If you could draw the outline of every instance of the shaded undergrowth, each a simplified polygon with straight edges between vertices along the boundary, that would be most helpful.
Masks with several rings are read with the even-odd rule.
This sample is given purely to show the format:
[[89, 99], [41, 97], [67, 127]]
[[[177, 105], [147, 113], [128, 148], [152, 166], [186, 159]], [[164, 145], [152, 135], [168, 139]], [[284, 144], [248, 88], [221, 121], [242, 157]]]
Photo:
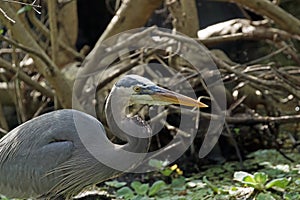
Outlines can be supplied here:
[[216, 165], [204, 166], [201, 172], [186, 177], [184, 172], [176, 165], [169, 167], [164, 167], [156, 162], [157, 167], [160, 168], [158, 172], [148, 174], [139, 180], [138, 177], [130, 182], [118, 181], [117, 180], [106, 182], [104, 188], [109, 191], [112, 198], [123, 199], [132, 199], [136, 200], [143, 199], [154, 199], [165, 200], [172, 199], [176, 200], [194, 199], [192, 200], [203, 199], [254, 199], [263, 200], [284, 199], [289, 200], [300, 199], [300, 166], [299, 162], [300, 156], [297, 152], [286, 154], [297, 161], [292, 163], [275, 150], [260, 150], [248, 155], [248, 159], [243, 162], [243, 167], [241, 167], [239, 162], [227, 162], [222, 165]]

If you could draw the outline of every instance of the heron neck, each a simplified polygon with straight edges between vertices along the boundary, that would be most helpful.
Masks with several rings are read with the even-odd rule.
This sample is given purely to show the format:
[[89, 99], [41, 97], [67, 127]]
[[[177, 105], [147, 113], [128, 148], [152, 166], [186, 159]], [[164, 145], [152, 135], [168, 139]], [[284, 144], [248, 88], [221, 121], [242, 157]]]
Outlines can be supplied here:
[[[106, 105], [106, 116], [107, 122], [112, 134], [124, 141], [127, 142], [122, 148], [129, 151], [134, 152], [147, 152], [150, 144], [150, 129], [148, 125], [144, 121], [140, 121], [141, 119], [127, 117], [126, 113], [126, 109], [128, 106], [128, 100], [124, 100], [123, 98], [118, 98], [121, 96], [117, 94], [113, 90], [108, 97]], [[136, 137], [134, 136], [142, 136], [142, 138]], [[137, 125], [137, 120], [140, 125]]]

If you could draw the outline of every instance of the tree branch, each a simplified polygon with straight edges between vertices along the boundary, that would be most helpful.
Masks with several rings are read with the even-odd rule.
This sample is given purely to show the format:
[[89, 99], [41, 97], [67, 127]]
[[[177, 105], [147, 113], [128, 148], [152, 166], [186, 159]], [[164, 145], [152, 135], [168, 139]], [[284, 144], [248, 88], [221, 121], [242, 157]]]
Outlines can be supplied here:
[[5, 12], [5, 10], [4, 12], [2, 8], [0, 8], [0, 11], [6, 19], [12, 23], [15, 23], [15, 20], [14, 20], [8, 16]]
[[116, 14], [113, 18], [100, 38], [95, 46], [95, 48], [104, 40], [116, 34], [132, 29], [136, 28], [143, 27], [155, 9], [161, 5], [162, 1], [163, 0], [124, 0], [121, 6], [118, 10]]
[[172, 15], [173, 19], [172, 23], [174, 28], [176, 28], [176, 31], [182, 33], [191, 37], [195, 37], [197, 34], [198, 29], [199, 31], [199, 24], [197, 8], [195, 0], [167, 0], [166, 3]]
[[217, 56], [212, 55], [213, 60], [217, 63], [216, 64], [222, 68], [226, 69], [228, 72], [233, 73], [242, 78], [243, 79], [253, 82], [257, 84], [260, 84], [273, 87], [278, 87], [282, 88], [286, 90], [292, 94], [297, 98], [300, 99], [300, 92], [296, 89], [287, 84], [281, 84], [283, 83], [277, 80], [271, 81], [273, 80], [264, 80], [254, 76], [247, 74], [244, 73], [236, 69], [235, 69], [223, 61], [216, 57]]
[[216, 1], [231, 2], [236, 3], [241, 5], [242, 6], [247, 8], [256, 13], [267, 17], [271, 19], [278, 25], [283, 29], [288, 32], [295, 34], [300, 35], [300, 20], [299, 20], [295, 17], [270, 1], [268, 0], [218, 0]]
[[0, 59], [0, 68], [2, 68], [15, 75], [17, 75], [17, 79], [18, 78], [23, 81], [28, 85], [40, 92], [44, 95], [53, 99], [54, 95], [54, 93], [50, 90], [46, 88], [45, 88], [38, 83], [34, 81], [26, 74], [22, 71], [18, 70], [17, 69], [12, 67], [8, 62], [1, 58]]
[[38, 57], [47, 65], [50, 71], [53, 71], [55, 67], [54, 63], [49, 59], [49, 57], [44, 56], [44, 54], [32, 48], [30, 48], [19, 43], [4, 36], [0, 35], [0, 39], [7, 42], [12, 45], [22, 50]]
[[64, 108], [72, 108], [72, 91], [71, 87], [66, 79], [57, 67], [51, 60], [45, 52], [25, 29], [16, 12], [8, 3], [1, 3], [0, 8], [6, 11], [6, 13], [14, 18], [16, 22], [15, 24], [10, 24], [5, 17], [0, 15], [0, 19], [3, 25], [5, 25], [12, 33], [15, 38], [17, 38], [18, 42], [25, 46], [29, 47], [35, 50], [31, 52], [33, 58], [35, 61], [35, 65], [37, 69], [47, 80], [55, 90], [57, 96], [59, 101]]
[[272, 122], [279, 123], [291, 123], [300, 122], [300, 115], [291, 115], [289, 116], [285, 116], [273, 117], [267, 116], [249, 117], [226, 117], [226, 121], [231, 124], [236, 124], [251, 125], [261, 123], [268, 123]]
[[[30, 12], [29, 11], [28, 16], [30, 20], [39, 31], [41, 31], [44, 36], [49, 38], [50, 36], [50, 32], [47, 27], [43, 24], [35, 17], [34, 12]], [[80, 61], [84, 60], [84, 58], [85, 56], [81, 54], [68, 45], [63, 41], [62, 42], [61, 38], [57, 38], [59, 46], [63, 49], [67, 51], [67, 52], [71, 54], [76, 58], [82, 60]]]
[[[300, 36], [298, 36], [292, 35], [286, 32], [279, 29], [273, 28], [259, 27], [255, 27], [255, 29], [250, 29], [250, 31], [248, 32], [237, 33], [225, 35], [215, 36], [210, 37], [206, 38], [196, 39], [198, 41], [202, 43], [207, 46], [213, 46], [217, 45], [221, 43], [230, 42], [240, 40], [261, 40], [280, 41], [290, 39], [295, 39], [300, 40]], [[200, 30], [203, 31], [205, 30]]]

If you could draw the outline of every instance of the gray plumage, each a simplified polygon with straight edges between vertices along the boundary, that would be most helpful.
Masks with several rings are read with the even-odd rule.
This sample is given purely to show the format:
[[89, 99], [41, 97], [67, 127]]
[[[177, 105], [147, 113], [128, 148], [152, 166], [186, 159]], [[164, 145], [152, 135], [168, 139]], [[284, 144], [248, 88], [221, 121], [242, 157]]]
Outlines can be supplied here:
[[[127, 75], [121, 79], [116, 83], [108, 97], [105, 108], [107, 121], [112, 133], [127, 143], [123, 145], [113, 144], [107, 137], [101, 123], [95, 118], [82, 112], [74, 110], [61, 110], [48, 113], [30, 120], [14, 129], [6, 135], [0, 141], [0, 193], [9, 197], [20, 198], [31, 198], [54, 199], [61, 196], [68, 198], [80, 192], [86, 187], [119, 175], [124, 172], [110, 167], [104, 164], [97, 159], [97, 154], [106, 153], [114, 160], [125, 160], [118, 153], [118, 149], [121, 149], [132, 152], [147, 152], [150, 142], [150, 137], [151, 129], [146, 123], [137, 117], [129, 118], [126, 115], [126, 106], [136, 103], [164, 105], [174, 103], [175, 101], [169, 102], [165, 99], [160, 101], [156, 98], [152, 103], [149, 97], [155, 93], [175, 95], [178, 94], [159, 87], [147, 79], [134, 75]], [[190, 106], [191, 102], [200, 107], [205, 104], [197, 103], [195, 100], [187, 99]], [[88, 148], [82, 139], [83, 135], [88, 141]], [[128, 170], [133, 169], [138, 163], [128, 166]], [[178, 98], [184, 98], [181, 94]], [[142, 135], [142, 138], [135, 136]], [[129, 135], [125, 133], [135, 133]], [[94, 151], [96, 155], [90, 153]]]
[[[25, 198], [43, 196], [45, 199], [48, 195], [53, 198], [62, 194], [72, 195], [73, 189], [76, 193], [85, 187], [77, 188], [77, 182], [86, 174], [81, 173], [84, 169], [88, 170], [90, 167], [89, 163], [97, 163], [95, 158], [93, 158], [81, 143], [74, 123], [73, 114], [85, 120], [88, 119], [87, 122], [91, 126], [104, 129], [96, 119], [85, 114], [74, 110], [61, 110], [46, 114], [31, 120], [25, 123], [13, 130], [0, 140], [0, 146], [0, 193], [4, 194], [10, 197]], [[70, 188], [66, 179], [74, 180]], [[101, 165], [96, 167], [101, 171]], [[87, 177], [89, 182], [92, 177]]]

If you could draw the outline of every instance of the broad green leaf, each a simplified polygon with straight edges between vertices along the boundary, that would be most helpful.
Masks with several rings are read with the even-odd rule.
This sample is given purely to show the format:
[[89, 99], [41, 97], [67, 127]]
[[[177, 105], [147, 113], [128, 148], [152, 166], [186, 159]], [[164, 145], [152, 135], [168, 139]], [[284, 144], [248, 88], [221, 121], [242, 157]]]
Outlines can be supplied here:
[[268, 179], [268, 175], [263, 172], [258, 172], [254, 173], [254, 178], [256, 183], [263, 184], [265, 184], [266, 183]]
[[136, 192], [138, 193], [136, 194], [142, 195], [146, 195], [147, 191], [148, 193], [149, 188], [149, 184], [148, 183], [146, 184], [142, 184], [138, 189]]
[[181, 187], [185, 185], [185, 178], [181, 176], [181, 177], [173, 179], [171, 185], [173, 187]]
[[137, 194], [142, 195], [142, 196], [146, 194], [149, 188], [149, 184], [143, 184], [137, 181], [135, 181], [131, 183], [131, 186]]
[[269, 193], [259, 193], [256, 198], [258, 200], [277, 200]]
[[254, 185], [257, 184], [255, 180], [253, 175], [249, 175], [251, 176], [245, 176], [242, 182], [248, 184]]
[[239, 172], [235, 172], [234, 175], [234, 180], [244, 183], [250, 183], [255, 184], [256, 182], [253, 175], [249, 173], [241, 171], [237, 171]]
[[117, 197], [122, 198], [129, 199], [134, 197], [134, 192], [128, 187], [123, 187], [119, 189], [119, 191], [118, 189], [116, 193]]
[[285, 193], [283, 196], [284, 199], [287, 200], [291, 200], [300, 199], [300, 193], [294, 192], [290, 192], [292, 193]]
[[[248, 172], [238, 171], [240, 172], [235, 172], [234, 175], [234, 180], [236, 180], [247, 185], [259, 190], [263, 190], [264, 188], [264, 184], [260, 183], [257, 182], [252, 174], [246, 173]], [[256, 178], [259, 179], [258, 177]], [[260, 175], [256, 175], [258, 176]]]
[[165, 187], [166, 183], [164, 182], [165, 181], [159, 180], [155, 182], [154, 182], [152, 186], [150, 187], [148, 195], [151, 196], [153, 196], [158, 192]]
[[31, 10], [32, 8], [32, 6], [28, 5], [27, 5], [23, 7], [17, 11], [17, 13], [18, 15]]
[[139, 195], [135, 196], [131, 199], [129, 200], [154, 200], [152, 199], [148, 199], [150, 198], [146, 196], [142, 196]]
[[134, 190], [142, 185], [142, 183], [138, 181], [133, 181], [130, 186], [131, 186]]
[[187, 187], [192, 188], [197, 188], [195, 187], [200, 188], [204, 188], [205, 187], [205, 183], [203, 181], [199, 180], [193, 180], [191, 181], [190, 181], [186, 183]]
[[272, 188], [273, 189], [280, 191], [284, 191], [289, 183], [291, 179], [292, 178], [277, 178], [279, 179], [274, 179], [267, 183], [265, 187], [266, 187], [266, 189]]
[[137, 195], [132, 198], [129, 199], [131, 200], [143, 200], [145, 198], [142, 196]]
[[120, 182], [115, 180], [113, 181], [106, 181], [105, 184], [111, 187], [118, 188], [125, 186], [127, 183], [125, 182]]

